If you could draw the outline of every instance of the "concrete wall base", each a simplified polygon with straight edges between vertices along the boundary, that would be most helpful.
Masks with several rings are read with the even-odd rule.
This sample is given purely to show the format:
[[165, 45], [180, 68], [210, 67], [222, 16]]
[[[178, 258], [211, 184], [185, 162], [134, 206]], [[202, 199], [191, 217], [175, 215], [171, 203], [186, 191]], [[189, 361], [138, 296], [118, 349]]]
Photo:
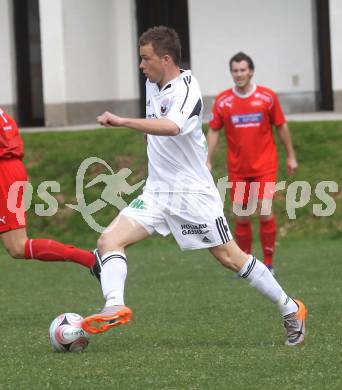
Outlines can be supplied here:
[[342, 112], [342, 90], [338, 90], [340, 91], [334, 91], [334, 111], [337, 112]]
[[140, 112], [139, 99], [134, 100], [108, 101], [83, 102], [55, 104], [45, 104], [45, 126], [63, 126], [96, 123], [96, 117], [105, 111], [109, 111], [117, 114], [121, 116], [138, 117]]
[[[285, 114], [304, 113], [309, 113], [317, 111], [317, 96], [316, 92], [302, 92], [300, 93], [279, 93], [278, 96]], [[210, 117], [211, 110], [215, 97], [216, 96], [203, 96], [204, 106], [204, 121], [208, 121]], [[342, 91], [341, 93], [341, 105], [342, 103]]]
[[2, 103], [1, 108], [14, 118], [17, 122], [18, 119], [18, 116], [17, 105], [15, 104], [3, 104]]

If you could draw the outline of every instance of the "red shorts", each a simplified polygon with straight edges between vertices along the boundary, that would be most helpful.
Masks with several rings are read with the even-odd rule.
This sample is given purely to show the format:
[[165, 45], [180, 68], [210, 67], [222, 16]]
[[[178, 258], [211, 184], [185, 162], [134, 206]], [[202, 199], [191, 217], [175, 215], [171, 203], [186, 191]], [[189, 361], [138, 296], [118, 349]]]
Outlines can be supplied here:
[[23, 198], [25, 184], [19, 182], [27, 182], [27, 176], [26, 169], [22, 161], [18, 159], [0, 159], [0, 233], [24, 227], [26, 226], [26, 216]]
[[231, 201], [238, 204], [243, 205], [247, 204], [250, 196], [252, 200], [253, 199], [273, 199], [275, 193], [276, 177], [276, 173], [272, 173], [266, 175], [254, 177], [241, 177], [233, 175], [229, 177], [229, 182], [233, 183], [232, 184], [231, 193]]

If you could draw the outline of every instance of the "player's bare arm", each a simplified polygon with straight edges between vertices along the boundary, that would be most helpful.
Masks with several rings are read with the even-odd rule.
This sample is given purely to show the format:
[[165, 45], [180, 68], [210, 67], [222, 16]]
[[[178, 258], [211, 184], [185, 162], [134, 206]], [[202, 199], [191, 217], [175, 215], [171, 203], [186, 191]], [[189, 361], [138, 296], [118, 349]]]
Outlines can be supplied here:
[[277, 127], [278, 132], [281, 142], [284, 146], [286, 151], [286, 161], [287, 171], [290, 175], [294, 173], [294, 172], [298, 167], [298, 163], [295, 154], [290, 131], [288, 126], [287, 123], [285, 123]]
[[217, 147], [219, 140], [219, 131], [216, 131], [209, 127], [207, 135], [208, 151], [207, 163], [206, 164], [209, 170], [211, 171], [212, 169], [212, 163], [214, 154], [217, 148]]
[[97, 117], [97, 122], [106, 127], [127, 127], [147, 134], [163, 136], [176, 136], [180, 131], [179, 127], [172, 121], [166, 118], [153, 119], [135, 118], [127, 118], [118, 116], [109, 112], [105, 112]]

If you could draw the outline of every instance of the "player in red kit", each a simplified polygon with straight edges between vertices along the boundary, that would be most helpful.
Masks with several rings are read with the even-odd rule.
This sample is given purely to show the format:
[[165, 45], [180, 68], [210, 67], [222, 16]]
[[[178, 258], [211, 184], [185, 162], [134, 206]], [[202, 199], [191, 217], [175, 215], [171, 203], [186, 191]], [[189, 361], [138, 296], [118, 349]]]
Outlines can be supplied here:
[[[81, 264], [91, 270], [95, 263], [95, 256], [92, 252], [84, 250], [49, 239], [40, 238], [34, 239], [27, 238], [26, 223], [26, 217], [23, 202], [23, 196], [25, 183], [28, 179], [25, 167], [22, 161], [24, 154], [24, 145], [16, 124], [13, 118], [0, 108], [0, 235], [3, 245], [7, 250], [11, 257], [19, 259], [36, 259], [44, 261], [69, 261]], [[11, 185], [17, 182], [19, 191], [10, 191]], [[16, 212], [11, 212], [15, 209]]]
[[[286, 150], [286, 162], [288, 174], [292, 174], [298, 166], [289, 130], [280, 104], [277, 96], [272, 90], [255, 84], [251, 81], [254, 71], [254, 65], [252, 59], [241, 51], [230, 59], [230, 70], [235, 86], [222, 92], [216, 97], [212, 111], [212, 117], [209, 123], [208, 140], [208, 158], [207, 165], [211, 170], [213, 155], [219, 140], [219, 131], [224, 127], [227, 145], [227, 169], [231, 186], [231, 198], [234, 210], [241, 210], [255, 200], [259, 214], [260, 230], [260, 237], [265, 265], [273, 272], [273, 258], [275, 246], [276, 232], [275, 218], [272, 212], [272, 200], [274, 195], [278, 163], [276, 146], [273, 133], [273, 125], [277, 129], [279, 137]], [[252, 253], [252, 233], [250, 216], [235, 211], [236, 215], [236, 224], [235, 237], [240, 248], [247, 253]]]

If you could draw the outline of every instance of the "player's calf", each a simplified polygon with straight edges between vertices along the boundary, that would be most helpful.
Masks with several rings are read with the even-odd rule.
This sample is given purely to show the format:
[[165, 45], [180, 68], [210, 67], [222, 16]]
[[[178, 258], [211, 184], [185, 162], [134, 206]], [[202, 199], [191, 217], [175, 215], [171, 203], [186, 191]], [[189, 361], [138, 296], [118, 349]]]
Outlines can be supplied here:
[[225, 267], [230, 269], [235, 272], [238, 272], [248, 260], [250, 256], [245, 253], [239, 248], [234, 240], [233, 240], [224, 244], [215, 247], [209, 248], [210, 251], [217, 260]]

